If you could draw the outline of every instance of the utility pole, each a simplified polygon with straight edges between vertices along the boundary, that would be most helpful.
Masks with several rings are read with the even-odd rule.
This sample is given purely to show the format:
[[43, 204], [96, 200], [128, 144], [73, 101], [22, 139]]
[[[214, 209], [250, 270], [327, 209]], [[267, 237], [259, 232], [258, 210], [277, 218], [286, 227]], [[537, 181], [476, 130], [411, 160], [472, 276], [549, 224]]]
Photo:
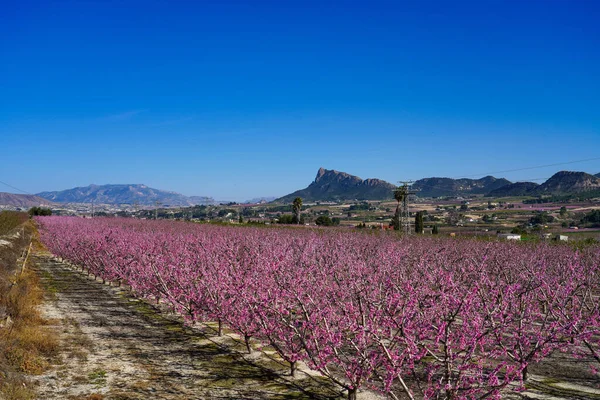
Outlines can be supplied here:
[[91, 218], [95, 217], [94, 216], [94, 210], [95, 212], [94, 207], [94, 200], [92, 200], [92, 209]]
[[405, 235], [410, 235], [412, 231], [411, 229], [410, 208], [410, 196], [415, 194], [416, 192], [411, 190], [411, 187], [414, 182], [411, 180], [409, 181], [402, 181], [398, 182], [401, 183], [405, 194], [402, 202], [402, 206], [400, 216], [400, 225], [404, 231]]
[[155, 220], [157, 220], [158, 207], [160, 203], [159, 201], [155, 201]]

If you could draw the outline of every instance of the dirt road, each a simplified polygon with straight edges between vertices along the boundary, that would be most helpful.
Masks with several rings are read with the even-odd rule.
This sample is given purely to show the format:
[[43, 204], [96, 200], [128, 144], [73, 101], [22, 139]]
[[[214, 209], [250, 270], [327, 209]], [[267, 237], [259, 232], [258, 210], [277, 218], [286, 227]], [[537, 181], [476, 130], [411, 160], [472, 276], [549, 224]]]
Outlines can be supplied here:
[[44, 307], [44, 314], [59, 331], [61, 339], [61, 355], [54, 368], [46, 374], [36, 378], [39, 399], [306, 399], [337, 398], [340, 394], [320, 377], [301, 373], [294, 379], [286, 375], [287, 366], [257, 351], [249, 355], [243, 355], [244, 346], [230, 337], [218, 338], [207, 327], [205, 331], [185, 327], [181, 323], [144, 302], [129, 296], [126, 289], [108, 286], [47, 255], [37, 253], [34, 257], [36, 267], [49, 297]]

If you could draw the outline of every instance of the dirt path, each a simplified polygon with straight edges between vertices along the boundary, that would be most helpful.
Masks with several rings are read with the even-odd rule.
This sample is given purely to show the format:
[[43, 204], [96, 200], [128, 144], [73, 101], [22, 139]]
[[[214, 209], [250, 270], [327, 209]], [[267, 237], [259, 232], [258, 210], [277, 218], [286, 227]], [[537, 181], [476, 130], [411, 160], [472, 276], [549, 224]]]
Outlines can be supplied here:
[[243, 346], [230, 338], [216, 338], [199, 330], [187, 328], [146, 303], [130, 297], [125, 289], [110, 287], [46, 255], [36, 254], [33, 259], [49, 298], [43, 310], [46, 317], [61, 333], [61, 355], [55, 368], [46, 374], [36, 378], [40, 399], [262, 399], [315, 399], [338, 398], [339, 392], [327, 384], [322, 378], [301, 373], [295, 380], [286, 375], [286, 366], [260, 352], [243, 355]]

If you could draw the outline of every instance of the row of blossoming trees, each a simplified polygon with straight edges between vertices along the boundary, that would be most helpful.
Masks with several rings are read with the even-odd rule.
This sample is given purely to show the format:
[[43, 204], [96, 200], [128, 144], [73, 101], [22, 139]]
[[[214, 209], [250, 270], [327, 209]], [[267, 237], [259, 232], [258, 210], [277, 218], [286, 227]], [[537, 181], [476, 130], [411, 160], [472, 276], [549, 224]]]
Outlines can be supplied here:
[[559, 350], [578, 356], [588, 351], [593, 359], [600, 360], [597, 334], [600, 329], [598, 299], [600, 250], [595, 246], [579, 252], [562, 245], [528, 245], [507, 243], [416, 238], [401, 240], [394, 236], [357, 234], [348, 232], [226, 227], [155, 221], [47, 217], [38, 219], [42, 240], [54, 254], [84, 267], [106, 280], [126, 283], [139, 297], [159, 298], [173, 307], [190, 322], [217, 321], [240, 334], [250, 350], [250, 341], [271, 345], [289, 365], [293, 375], [297, 361], [303, 361], [347, 390], [349, 398], [356, 398], [359, 387], [373, 388], [394, 397], [437, 399], [498, 398], [506, 385], [527, 379], [528, 366]]

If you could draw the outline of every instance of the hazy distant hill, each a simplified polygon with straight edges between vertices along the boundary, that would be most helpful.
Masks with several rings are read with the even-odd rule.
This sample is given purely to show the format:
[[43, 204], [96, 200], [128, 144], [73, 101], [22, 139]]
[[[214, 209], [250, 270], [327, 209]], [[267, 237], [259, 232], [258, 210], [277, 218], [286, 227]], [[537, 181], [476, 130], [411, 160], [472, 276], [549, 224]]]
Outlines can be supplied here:
[[491, 191], [485, 196], [492, 197], [498, 197], [519, 196], [523, 196], [528, 195], [534, 191], [540, 185], [533, 182], [515, 182], [517, 183], [512, 183]]
[[533, 190], [532, 193], [537, 195], [544, 194], [562, 194], [575, 193], [592, 190], [600, 190], [600, 178], [584, 172], [560, 171], [554, 175], [545, 182]]
[[270, 202], [276, 199], [276, 197], [268, 196], [270, 197], [262, 197], [254, 198], [244, 201], [244, 203], [249, 204], [255, 204], [265, 202]]
[[414, 190], [418, 191], [417, 196], [422, 197], [463, 196], [464, 195], [485, 194], [512, 183], [504, 178], [496, 178], [492, 176], [487, 176], [479, 179], [473, 179], [463, 178], [459, 179], [445, 178], [440, 178], [436, 177], [417, 180], [412, 186]]
[[60, 191], [38, 193], [37, 195], [54, 202], [63, 203], [84, 203], [111, 204], [127, 204], [154, 205], [158, 202], [161, 206], [165, 205], [176, 206], [190, 206], [198, 204], [204, 204], [211, 201], [211, 198], [198, 196], [188, 197], [178, 193], [166, 191], [150, 188], [142, 184], [109, 184], [107, 185], [90, 185], [86, 187], [78, 187], [71, 189]]
[[314, 181], [305, 189], [299, 190], [275, 200], [277, 202], [292, 202], [296, 197], [300, 197], [305, 201], [323, 201], [360, 200], [380, 200], [393, 198], [394, 185], [379, 179], [368, 179], [364, 180], [358, 177], [342, 172], [320, 168]]
[[593, 176], [600, 178], [600, 173], [599, 173]]
[[212, 197], [204, 196], [188, 196], [188, 199], [195, 205], [206, 205], [215, 204], [216, 202]]
[[10, 193], [0, 192], [0, 205], [16, 207], [27, 208], [35, 207], [40, 206], [53, 206], [52, 202], [51, 202], [44, 198], [33, 195], [21, 194], [14, 194]]

